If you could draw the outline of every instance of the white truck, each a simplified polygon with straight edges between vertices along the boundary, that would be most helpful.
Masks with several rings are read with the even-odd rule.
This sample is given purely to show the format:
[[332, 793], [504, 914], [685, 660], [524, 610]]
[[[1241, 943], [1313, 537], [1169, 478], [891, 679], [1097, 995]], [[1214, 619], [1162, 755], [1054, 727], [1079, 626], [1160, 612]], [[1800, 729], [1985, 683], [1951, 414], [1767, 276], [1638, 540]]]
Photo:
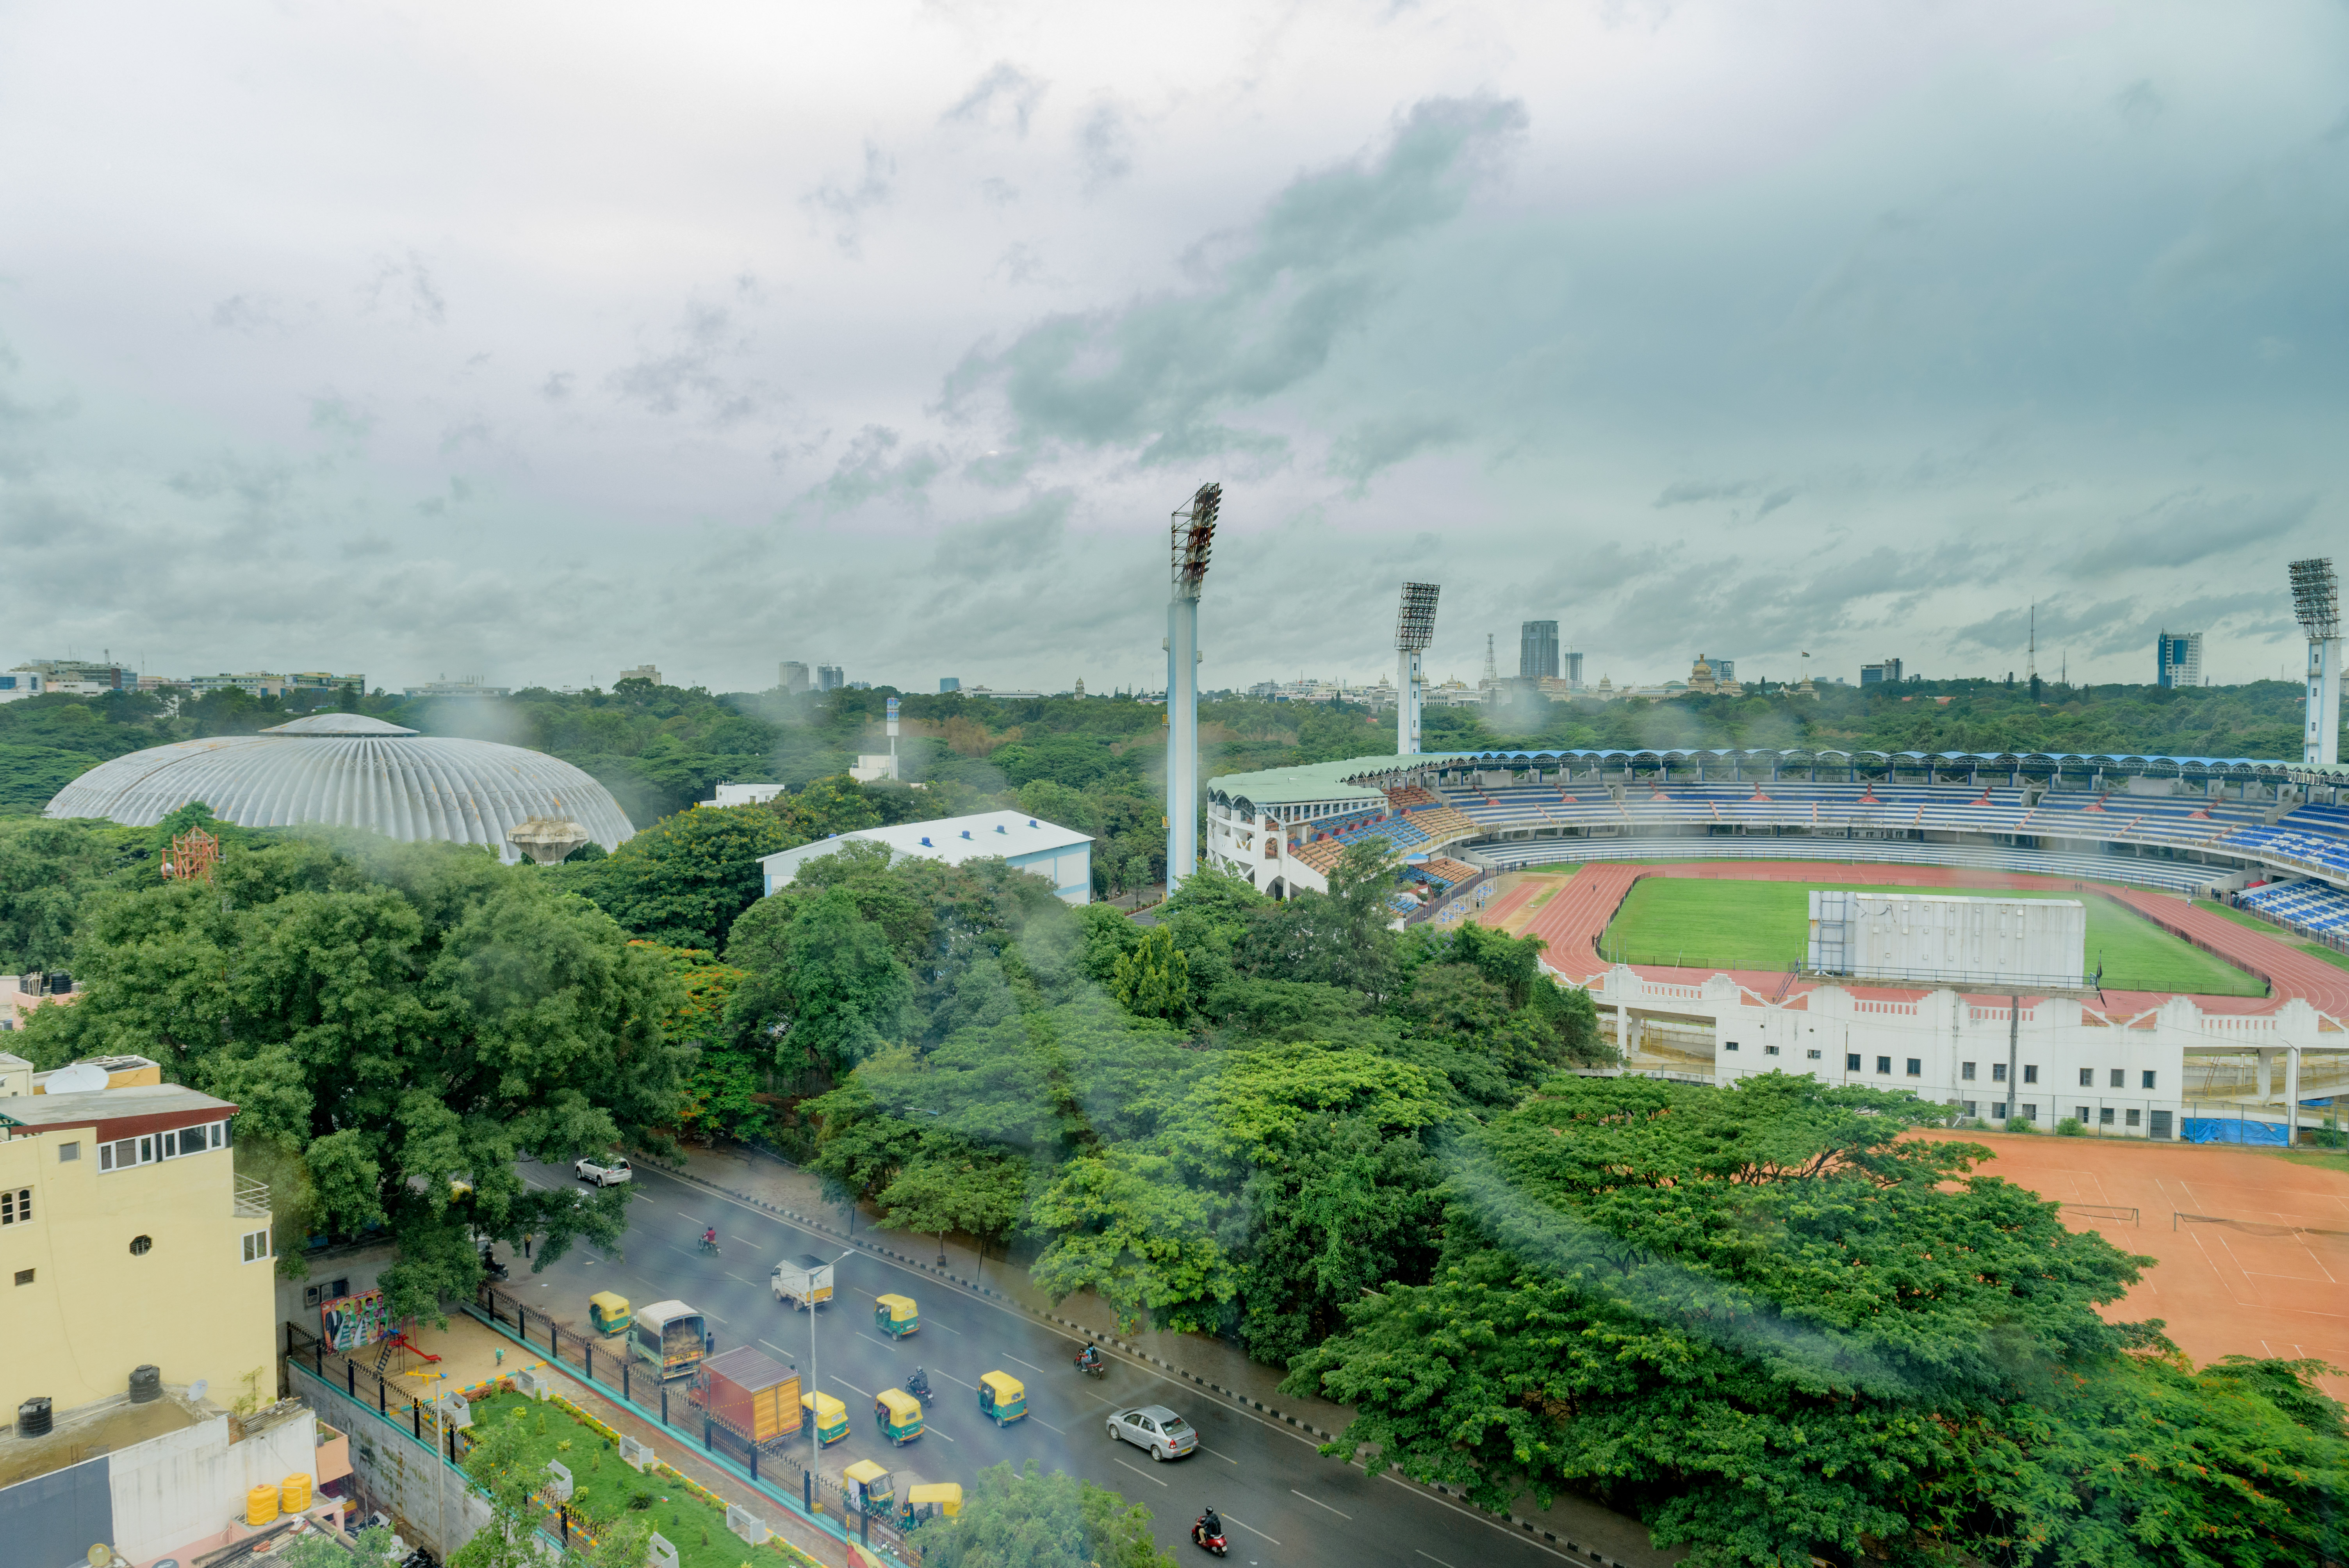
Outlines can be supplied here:
[[829, 1302], [833, 1294], [833, 1264], [810, 1253], [802, 1253], [775, 1265], [771, 1275], [771, 1288], [779, 1303], [789, 1303], [795, 1310], [812, 1310]]
[[584, 1158], [574, 1162], [574, 1176], [579, 1180], [592, 1182], [600, 1188], [632, 1181], [632, 1166], [625, 1157], [613, 1156], [602, 1159]]

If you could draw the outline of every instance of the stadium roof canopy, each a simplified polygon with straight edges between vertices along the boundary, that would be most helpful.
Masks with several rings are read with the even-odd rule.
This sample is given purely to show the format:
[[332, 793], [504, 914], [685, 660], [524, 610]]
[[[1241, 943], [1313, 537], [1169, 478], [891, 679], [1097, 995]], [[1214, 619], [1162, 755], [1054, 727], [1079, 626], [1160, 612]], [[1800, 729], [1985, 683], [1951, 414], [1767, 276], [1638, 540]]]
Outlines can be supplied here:
[[1378, 756], [1220, 776], [1208, 781], [1209, 794], [1261, 807], [1313, 804], [1345, 805], [1379, 799], [1381, 792], [1358, 781], [1433, 769], [1469, 766], [1503, 768], [1565, 762], [1623, 763], [1635, 772], [1670, 771], [1684, 765], [1791, 769], [1824, 765], [1868, 772], [1905, 770], [1947, 772], [1986, 770], [2039, 776], [2085, 770], [2139, 776], [2273, 781], [2303, 777], [2335, 785], [2349, 778], [2349, 766], [2329, 769], [2274, 759], [2158, 755], [2025, 752], [1984, 753], [1781, 748], [1574, 748], [1543, 749], [1491, 748], [1479, 750]]

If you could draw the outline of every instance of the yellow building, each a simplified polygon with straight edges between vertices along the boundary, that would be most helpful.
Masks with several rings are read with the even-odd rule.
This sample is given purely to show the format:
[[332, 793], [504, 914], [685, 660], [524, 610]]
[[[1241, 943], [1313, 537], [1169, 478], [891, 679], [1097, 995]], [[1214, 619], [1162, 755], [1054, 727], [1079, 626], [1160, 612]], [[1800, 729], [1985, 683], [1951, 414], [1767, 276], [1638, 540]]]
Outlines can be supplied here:
[[124, 1392], [134, 1367], [151, 1363], [169, 1385], [207, 1384], [211, 1398], [226, 1407], [252, 1389], [264, 1404], [274, 1398], [274, 1300], [267, 1188], [234, 1174], [229, 1127], [236, 1106], [175, 1085], [151, 1084], [0, 1099], [0, 1411], [14, 1412], [25, 1399], [46, 1396], [57, 1412]]

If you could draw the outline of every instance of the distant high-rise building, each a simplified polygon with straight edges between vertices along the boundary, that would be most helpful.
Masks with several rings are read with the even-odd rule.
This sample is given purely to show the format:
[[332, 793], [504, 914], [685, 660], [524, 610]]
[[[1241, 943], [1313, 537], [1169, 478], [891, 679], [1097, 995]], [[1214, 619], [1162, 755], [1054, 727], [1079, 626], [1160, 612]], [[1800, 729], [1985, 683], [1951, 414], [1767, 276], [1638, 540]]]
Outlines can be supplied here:
[[832, 665], [819, 665], [816, 669], [816, 689], [820, 692], [828, 692], [841, 688], [846, 684], [843, 667]]
[[958, 677], [951, 676], [941, 676], [938, 683], [938, 690], [940, 694], [958, 693], [962, 687]]
[[1889, 658], [1880, 663], [1862, 666], [1860, 684], [1864, 686], [1878, 684], [1899, 684], [1903, 678], [1901, 659]]
[[662, 677], [657, 666], [649, 664], [621, 671], [618, 679], [623, 682], [633, 679], [641, 679], [656, 686], [663, 685]]
[[1583, 685], [1583, 655], [1578, 651], [1562, 650], [1560, 654], [1560, 674], [1572, 690], [1580, 690]]
[[[1711, 664], [1713, 675], [1717, 681], [1725, 682], [1733, 679], [1733, 661], [1726, 658], [1710, 658], [1706, 661]], [[1700, 659], [1707, 659], [1706, 655], [1700, 655]]]
[[1519, 678], [1530, 680], [1559, 676], [1558, 623], [1554, 620], [1523, 621], [1521, 628]]
[[807, 664], [798, 661], [783, 661], [779, 664], [778, 686], [788, 695], [809, 690], [811, 683], [811, 670]]
[[2157, 634], [2157, 685], [2164, 688], [2199, 686], [2202, 681], [2201, 666], [2203, 633], [2171, 634], [2165, 629]]

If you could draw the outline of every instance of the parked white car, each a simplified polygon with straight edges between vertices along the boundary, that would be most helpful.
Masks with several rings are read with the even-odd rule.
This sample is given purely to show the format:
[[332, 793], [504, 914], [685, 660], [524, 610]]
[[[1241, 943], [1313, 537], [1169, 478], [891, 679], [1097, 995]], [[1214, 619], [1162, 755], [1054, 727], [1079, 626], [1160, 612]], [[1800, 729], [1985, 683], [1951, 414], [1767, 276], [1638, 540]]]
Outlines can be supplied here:
[[574, 1176], [581, 1181], [590, 1181], [601, 1188], [614, 1184], [629, 1182], [632, 1179], [632, 1168], [626, 1157], [613, 1157], [607, 1160], [583, 1158], [574, 1162]]

